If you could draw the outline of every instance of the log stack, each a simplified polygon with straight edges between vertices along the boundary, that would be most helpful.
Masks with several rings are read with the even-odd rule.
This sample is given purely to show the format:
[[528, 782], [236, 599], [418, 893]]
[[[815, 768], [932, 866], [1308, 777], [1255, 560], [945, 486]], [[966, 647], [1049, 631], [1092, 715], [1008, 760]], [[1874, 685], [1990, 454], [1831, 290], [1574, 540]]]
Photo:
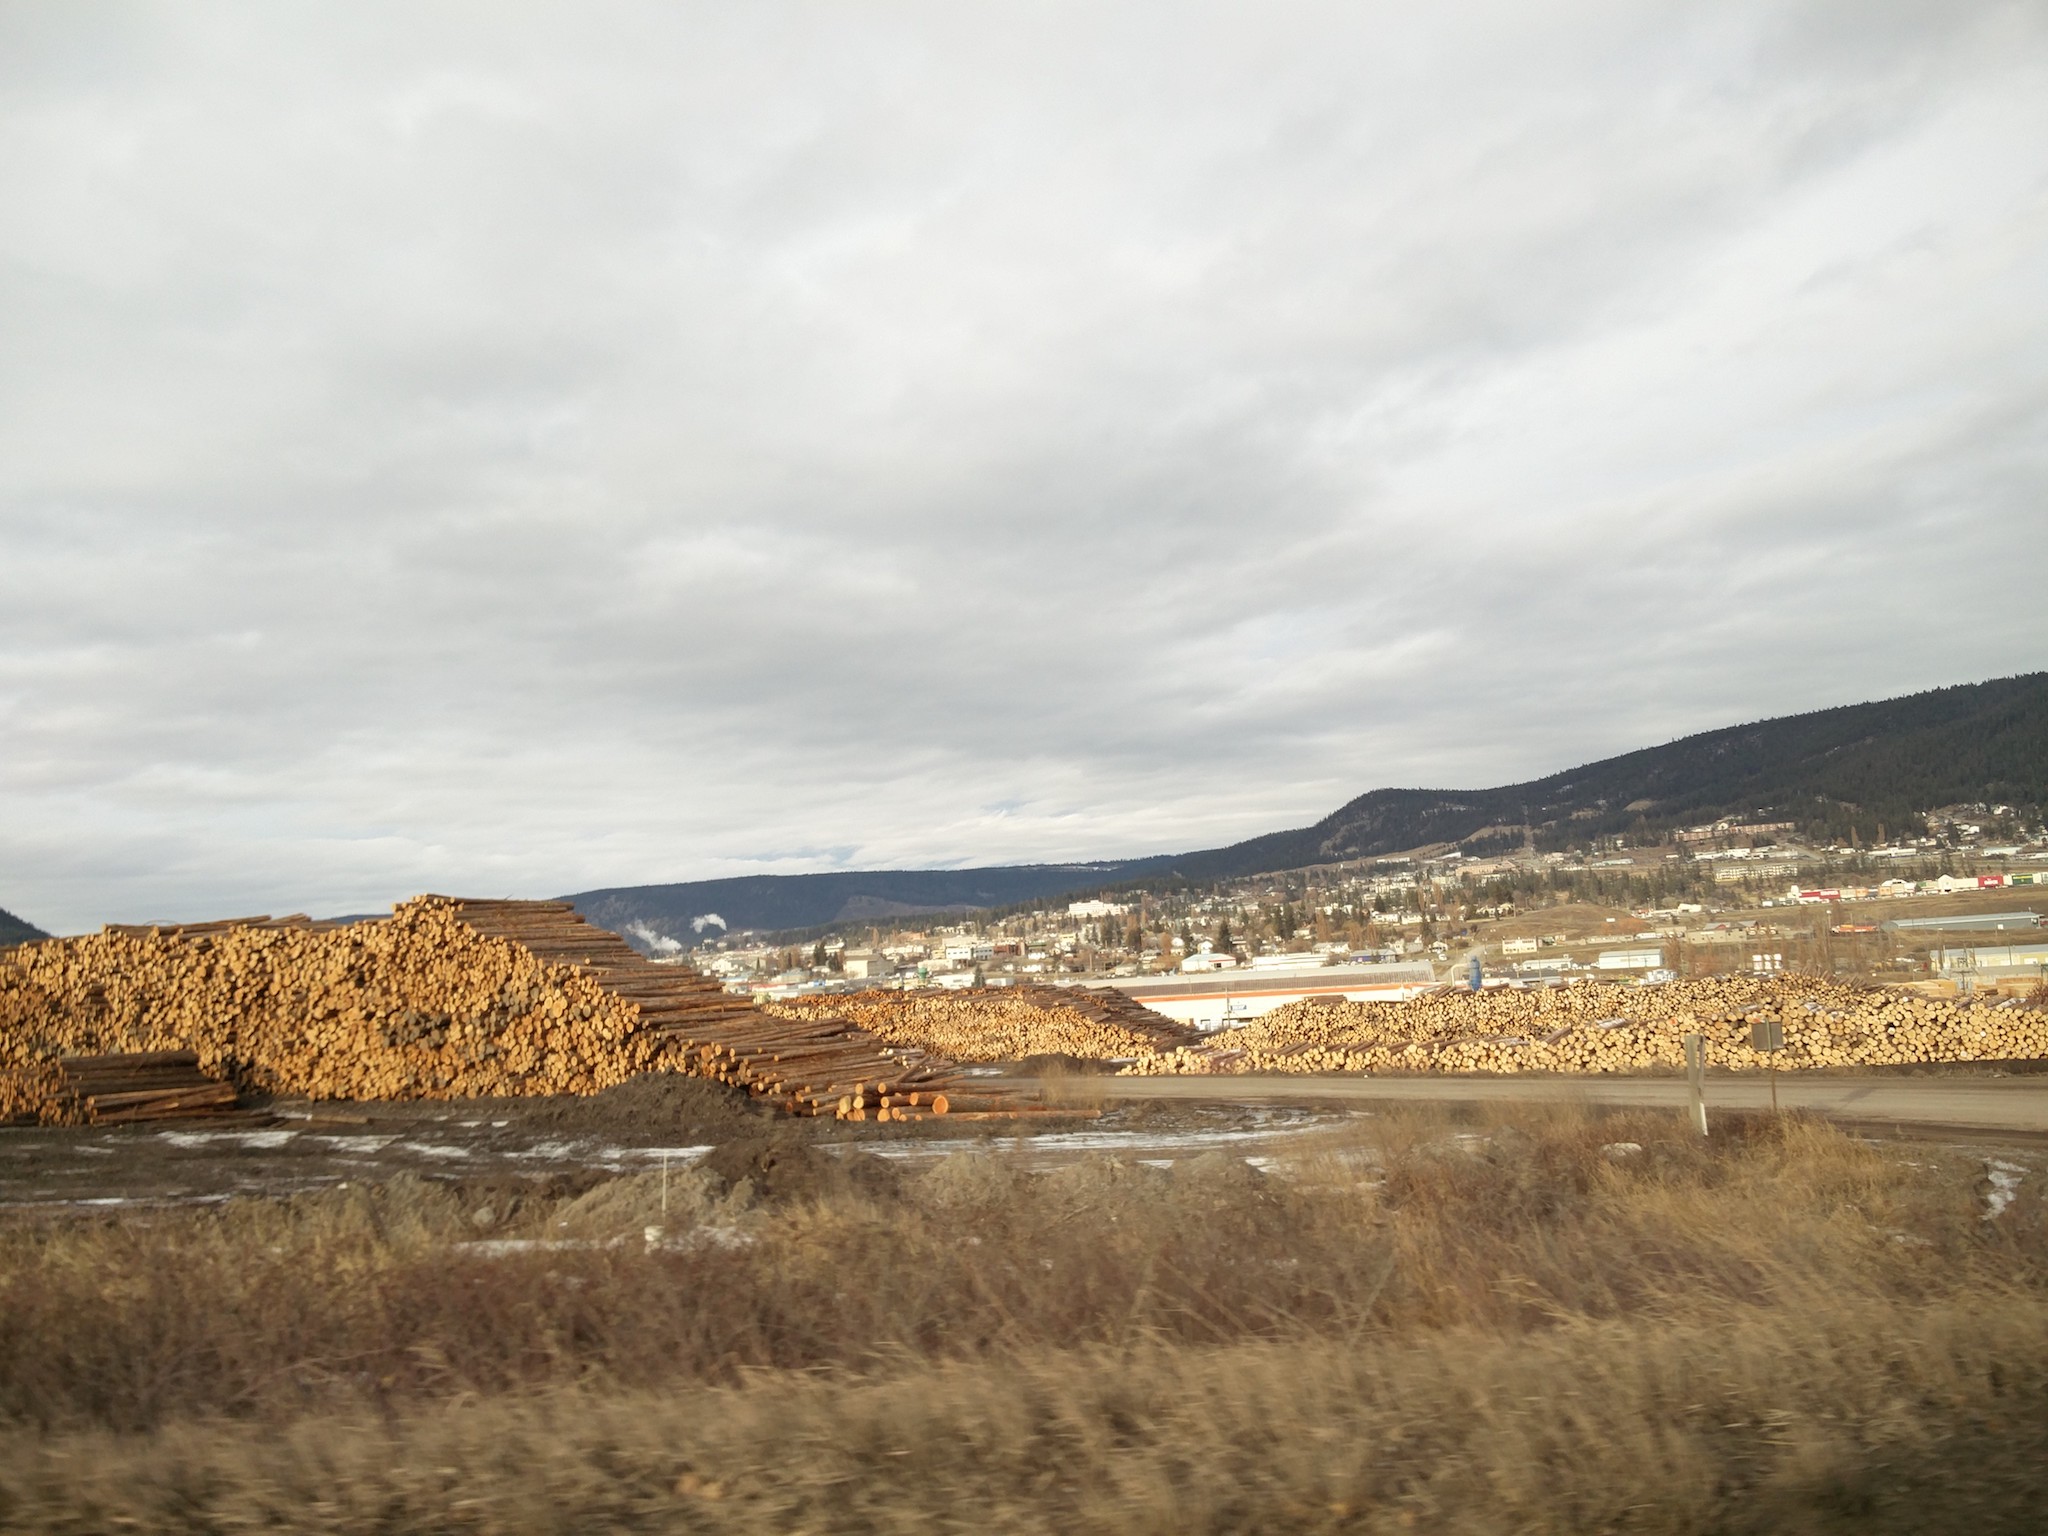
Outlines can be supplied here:
[[647, 1071], [692, 1072], [736, 1085], [800, 1114], [837, 1113], [842, 1100], [907, 1093], [936, 1094], [951, 1083], [951, 1063], [922, 1049], [880, 1039], [839, 1018], [785, 1019], [762, 1013], [685, 967], [655, 964], [560, 903], [465, 900], [427, 895], [403, 904], [389, 918], [341, 925], [264, 917], [176, 927], [110, 927], [95, 935], [23, 945], [0, 957], [0, 1116], [76, 1123], [92, 1112], [65, 1084], [63, 1058], [188, 1051], [202, 1076], [257, 1091], [329, 1099], [399, 1099], [594, 1093]]
[[[1568, 987], [1471, 993], [1446, 989], [1403, 1003], [1299, 1002], [1208, 1037], [1203, 1043], [1139, 1061], [1125, 1070], [1134, 1074], [1389, 1072], [1524, 1072], [1616, 1073], [1675, 1069], [1683, 1064], [1683, 1036], [1703, 1034], [1711, 1066], [1745, 1069], [1799, 1069], [2048, 1058], [2048, 1013], [2010, 1000], [1993, 1003], [1943, 1001], [1809, 976], [1713, 977], [1644, 987], [1589, 982]], [[1750, 1026], [1767, 1018], [1782, 1025], [1784, 1050], [1765, 1054], [1750, 1047]]]
[[1200, 1034], [1194, 1027], [1150, 1009], [1120, 990], [1102, 986], [1058, 988], [1027, 982], [1015, 988], [1019, 995], [1032, 1005], [1048, 1009], [1067, 1009], [1146, 1043], [1148, 1051], [1124, 1054], [1141, 1054], [1174, 1049], [1190, 1043]]
[[1195, 1032], [1119, 994], [1027, 986], [956, 991], [880, 989], [857, 993], [792, 999], [764, 1004], [765, 1009], [793, 1021], [831, 1016], [847, 1019], [878, 1038], [943, 1056], [955, 1062], [1002, 1062], [1055, 1054], [1102, 1060], [1141, 1058], [1192, 1042]]

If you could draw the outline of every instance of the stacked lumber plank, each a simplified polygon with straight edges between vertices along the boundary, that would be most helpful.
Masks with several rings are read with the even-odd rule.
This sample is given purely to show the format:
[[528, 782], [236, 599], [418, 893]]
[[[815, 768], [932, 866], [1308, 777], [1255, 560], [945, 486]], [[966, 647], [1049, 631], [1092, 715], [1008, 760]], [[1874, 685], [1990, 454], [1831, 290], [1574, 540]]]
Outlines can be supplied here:
[[799, 1114], [835, 1113], [855, 1094], [936, 1094], [952, 1083], [950, 1061], [870, 1035], [841, 1019], [786, 1020], [764, 1014], [685, 967], [655, 964], [563, 903], [466, 900], [428, 895], [399, 906], [390, 918], [343, 925], [264, 917], [176, 927], [110, 927], [95, 935], [23, 945], [0, 958], [0, 1116], [76, 1122], [87, 1112], [63, 1086], [62, 1057], [190, 1051], [201, 1074], [247, 1088], [324, 1099], [391, 1099], [594, 1093], [647, 1071], [691, 1072], [735, 1084]]
[[[1631, 1072], [1677, 1068], [1683, 1061], [1683, 1036], [1694, 1032], [1706, 1037], [1709, 1064], [1740, 1069], [1792, 1069], [2048, 1058], [2048, 1013], [2018, 1004], [1945, 1001], [1800, 975], [1709, 978], [1642, 987], [1590, 982], [1563, 988], [1466, 992], [1445, 989], [1400, 1004], [1304, 1000], [1208, 1037], [1203, 1043], [1140, 1061], [1125, 1070], [1135, 1074], [1387, 1072]], [[1765, 1019], [1780, 1023], [1785, 1048], [1768, 1054], [1751, 1049], [1751, 1026]]]
[[1151, 1056], [1163, 1047], [1190, 1042], [1193, 1032], [1123, 997], [1048, 988], [1003, 987], [961, 991], [875, 989], [863, 992], [767, 1002], [763, 1009], [793, 1021], [837, 1016], [882, 1039], [960, 1062], [1002, 1062], [1051, 1053], [1106, 1060]]
[[70, 1097], [88, 1123], [103, 1125], [216, 1116], [236, 1110], [239, 1096], [234, 1084], [202, 1073], [196, 1053], [189, 1051], [158, 1051], [61, 1058], [56, 1065], [63, 1081], [60, 1092]]

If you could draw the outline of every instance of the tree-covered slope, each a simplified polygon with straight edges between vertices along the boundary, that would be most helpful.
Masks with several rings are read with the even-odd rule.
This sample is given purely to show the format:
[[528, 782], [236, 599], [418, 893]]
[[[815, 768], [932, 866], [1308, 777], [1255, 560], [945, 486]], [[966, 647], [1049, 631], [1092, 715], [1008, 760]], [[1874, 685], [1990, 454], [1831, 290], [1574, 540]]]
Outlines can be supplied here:
[[778, 931], [925, 912], [984, 908], [1045, 899], [1167, 873], [1198, 879], [1223, 879], [1451, 843], [1475, 852], [1520, 844], [1526, 826], [1537, 845], [1551, 847], [1617, 833], [1651, 834], [1728, 815], [1796, 822], [1805, 832], [1832, 838], [1898, 836], [1930, 809], [1957, 803], [2006, 803], [2033, 817], [2048, 803], [2048, 672], [1713, 730], [1521, 784], [1478, 790], [1379, 789], [1361, 796], [1314, 825], [1182, 855], [1097, 863], [751, 877], [589, 891], [569, 897], [590, 920], [623, 933], [636, 927], [689, 943], [695, 920], [716, 913], [732, 930]]
[[1156, 858], [1084, 864], [989, 867], [960, 870], [840, 872], [783, 876], [755, 876], [587, 891], [567, 897], [589, 921], [633, 937], [635, 926], [686, 943], [705, 932], [780, 931], [929, 912], [974, 910], [1048, 898], [1135, 878], [1166, 867], [1170, 860]]
[[1495, 844], [1520, 840], [1513, 828], [1529, 825], [1545, 846], [1628, 830], [1651, 832], [1731, 815], [1794, 821], [1807, 833], [1829, 837], [1899, 835], [1928, 810], [1956, 803], [2007, 803], [2031, 814], [2048, 802], [2048, 672], [1708, 731], [1522, 784], [1472, 791], [1388, 789], [1366, 793], [1313, 826], [1174, 859], [1173, 867], [1195, 877], [1224, 877], [1381, 854], [1478, 837]]
[[47, 933], [4, 909], [0, 909], [0, 948], [50, 937]]

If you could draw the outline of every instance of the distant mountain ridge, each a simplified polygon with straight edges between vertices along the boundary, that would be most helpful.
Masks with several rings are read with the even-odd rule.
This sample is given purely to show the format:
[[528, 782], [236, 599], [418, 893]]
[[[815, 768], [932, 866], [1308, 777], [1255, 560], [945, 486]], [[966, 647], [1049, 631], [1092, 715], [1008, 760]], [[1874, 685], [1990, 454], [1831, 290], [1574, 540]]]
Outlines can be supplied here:
[[688, 944], [705, 932], [778, 931], [824, 926], [831, 923], [982, 909], [1100, 887], [1170, 868], [1170, 858], [1078, 864], [986, 867], [963, 870], [841, 872], [780, 876], [749, 876], [674, 884], [594, 890], [566, 896], [589, 921], [645, 943], [650, 933]]
[[1724, 816], [1763, 813], [1829, 838], [1897, 836], [1930, 810], [1955, 803], [2005, 803], [2033, 813], [2048, 802], [2048, 671], [1723, 728], [1518, 784], [1483, 790], [1378, 789], [1360, 796], [1313, 825], [1186, 854], [1075, 864], [750, 877], [589, 891], [567, 897], [592, 921], [642, 940], [661, 935], [688, 944], [698, 935], [691, 921], [715, 912], [733, 932], [793, 930], [846, 921], [998, 906], [1079, 892], [1162, 874], [1212, 881], [1451, 843], [1477, 854], [1517, 846], [1527, 837], [1543, 847], [1628, 832], [1655, 833]]
[[4, 909], [0, 909], [0, 948], [48, 938], [49, 934]]

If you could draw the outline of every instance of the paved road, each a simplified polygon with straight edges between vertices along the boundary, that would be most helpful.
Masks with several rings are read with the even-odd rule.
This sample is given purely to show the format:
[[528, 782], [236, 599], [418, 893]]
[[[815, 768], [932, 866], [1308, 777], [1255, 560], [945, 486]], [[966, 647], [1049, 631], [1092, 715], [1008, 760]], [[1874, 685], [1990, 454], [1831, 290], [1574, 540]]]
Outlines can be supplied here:
[[[1249, 1076], [1098, 1079], [1111, 1099], [1167, 1099], [1258, 1104], [1343, 1101], [1574, 1102], [1615, 1106], [1684, 1108], [1687, 1093], [1684, 1080], [1600, 1077], [1462, 1078]], [[1813, 1077], [1779, 1074], [1778, 1093], [1781, 1107], [1816, 1111], [1836, 1119], [2048, 1134], [2048, 1075], [1997, 1079], [1937, 1078]], [[1709, 1077], [1705, 1090], [1709, 1113], [1716, 1109], [1769, 1109], [1772, 1091], [1766, 1078]]]

